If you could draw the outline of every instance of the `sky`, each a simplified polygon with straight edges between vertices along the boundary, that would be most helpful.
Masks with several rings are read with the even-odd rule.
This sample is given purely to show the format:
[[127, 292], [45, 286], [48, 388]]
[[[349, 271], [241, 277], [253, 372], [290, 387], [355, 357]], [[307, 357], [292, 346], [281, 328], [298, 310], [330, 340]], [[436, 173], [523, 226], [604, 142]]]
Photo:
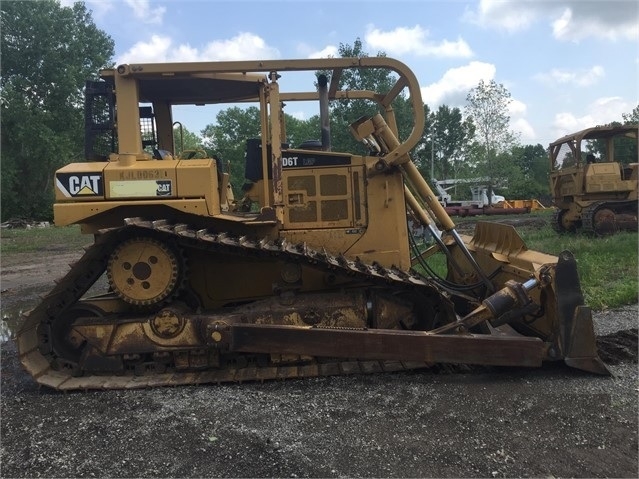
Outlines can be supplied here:
[[[370, 57], [380, 52], [403, 62], [414, 71], [420, 83], [424, 102], [434, 111], [441, 104], [464, 109], [467, 93], [481, 81], [502, 83], [511, 94], [509, 109], [511, 129], [519, 134], [522, 144], [548, 144], [559, 137], [586, 127], [622, 120], [622, 114], [631, 112], [639, 103], [639, 2], [635, 0], [434, 0], [385, 1], [325, 0], [321, 2], [302, 0], [259, 1], [175, 0], [87, 0], [86, 4], [97, 26], [115, 41], [115, 63], [277, 59], [338, 56], [339, 44], [353, 45], [358, 37]], [[176, 112], [188, 130], [198, 133], [207, 125], [215, 122], [215, 111], [191, 108]], [[306, 111], [286, 111], [304, 120]]]

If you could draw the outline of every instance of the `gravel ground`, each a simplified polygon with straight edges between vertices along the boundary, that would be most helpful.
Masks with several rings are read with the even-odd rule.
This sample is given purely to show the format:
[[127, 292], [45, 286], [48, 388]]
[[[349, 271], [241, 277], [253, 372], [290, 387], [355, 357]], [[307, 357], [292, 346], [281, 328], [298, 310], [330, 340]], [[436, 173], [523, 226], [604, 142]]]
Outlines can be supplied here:
[[[214, 386], [198, 386], [126, 391], [60, 393], [38, 388], [19, 366], [12, 341], [2, 342], [1, 451], [1, 477], [637, 477], [638, 467], [638, 382], [635, 332], [634, 356], [611, 365], [612, 377], [593, 376], [555, 364], [541, 369], [485, 368], [460, 374], [426, 371]], [[596, 315], [597, 331], [601, 334], [637, 327], [637, 305]]]

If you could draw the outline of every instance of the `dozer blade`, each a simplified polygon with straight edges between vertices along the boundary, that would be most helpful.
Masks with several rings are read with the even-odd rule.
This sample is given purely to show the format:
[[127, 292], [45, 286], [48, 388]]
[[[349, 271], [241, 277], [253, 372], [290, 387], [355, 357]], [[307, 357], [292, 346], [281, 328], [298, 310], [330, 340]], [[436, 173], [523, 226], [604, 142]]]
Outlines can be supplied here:
[[[565, 250], [558, 257], [530, 250], [512, 226], [498, 223], [478, 222], [473, 237], [466, 240], [469, 249], [487, 271], [497, 271], [492, 280], [503, 286], [501, 290], [484, 299], [479, 307], [458, 322], [468, 329], [486, 322], [495, 327], [508, 324], [521, 334], [540, 338], [548, 345], [545, 360], [550, 361], [564, 360], [568, 366], [593, 373], [606, 375], [610, 373], [598, 355], [591, 311], [585, 304], [580, 284], [576, 261], [571, 252]], [[463, 257], [454, 243], [450, 248], [455, 260], [463, 265]], [[456, 270], [449, 268], [449, 279], [463, 285], [464, 277], [456, 275]], [[455, 327], [454, 323], [439, 328], [438, 333], [448, 332]]]
[[598, 355], [591, 311], [588, 307], [584, 306], [584, 299], [581, 289], [575, 259], [571, 252], [565, 250], [559, 256], [555, 272], [555, 285], [561, 342], [565, 363], [571, 367], [602, 375], [610, 375], [609, 371]]

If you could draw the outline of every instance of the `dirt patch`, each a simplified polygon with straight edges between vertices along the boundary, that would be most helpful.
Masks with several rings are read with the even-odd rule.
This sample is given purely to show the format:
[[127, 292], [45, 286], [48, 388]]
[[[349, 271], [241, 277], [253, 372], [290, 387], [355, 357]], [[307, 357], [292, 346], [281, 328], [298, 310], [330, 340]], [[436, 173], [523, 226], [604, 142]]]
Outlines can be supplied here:
[[511, 225], [518, 229], [521, 228], [542, 228], [546, 226], [549, 220], [545, 217], [520, 215], [509, 218], [505, 218], [501, 217], [497, 219], [490, 216], [477, 215], [479, 216], [468, 217], [452, 218], [455, 222], [458, 233], [463, 234], [472, 235], [474, 232], [476, 223], [479, 221], [491, 221]]
[[[540, 369], [500, 368], [465, 369], [465, 373], [444, 368], [427, 371], [212, 386], [197, 386], [128, 391], [95, 391], [64, 394], [38, 387], [18, 364], [14, 342], [4, 340], [1, 345], [1, 477], [637, 477], [638, 439], [637, 304], [627, 307], [595, 314], [595, 325], [603, 355], [614, 375], [604, 378], [569, 369], [562, 364], [550, 364]], [[2, 262], [2, 315], [14, 320], [19, 311], [32, 307], [81, 252], [44, 252]]]
[[65, 271], [69, 266], [81, 256], [82, 252], [71, 253], [59, 249], [54, 251], [48, 249], [36, 255], [29, 253], [19, 253], [18, 258], [2, 259], [2, 276], [1, 283], [4, 302], [6, 293], [8, 299], [12, 293], [21, 294], [24, 287], [37, 286], [42, 286], [45, 292], [51, 283], [60, 276], [60, 271]]
[[601, 359], [608, 364], [618, 364], [624, 361], [628, 361], [637, 362], [638, 340], [638, 329], [635, 328], [618, 332], [607, 335], [601, 336], [597, 338], [597, 345]]

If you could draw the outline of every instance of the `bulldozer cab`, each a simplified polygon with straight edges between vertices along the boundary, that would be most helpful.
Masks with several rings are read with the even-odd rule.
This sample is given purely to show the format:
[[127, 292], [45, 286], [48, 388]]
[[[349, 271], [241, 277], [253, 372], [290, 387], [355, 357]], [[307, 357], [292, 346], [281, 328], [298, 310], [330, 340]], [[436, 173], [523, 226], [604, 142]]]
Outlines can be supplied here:
[[[105, 184], [99, 218], [74, 196], [59, 193], [55, 211], [57, 224], [82, 223], [85, 231], [111, 226], [135, 200], [201, 216], [222, 218], [297, 240], [302, 238], [318, 245], [334, 242], [339, 249], [355, 251], [364, 256], [375, 250], [375, 259], [387, 264], [410, 265], [402, 175], [382, 175], [390, 168], [407, 160], [407, 153], [419, 142], [424, 126], [424, 116], [419, 87], [413, 73], [401, 63], [387, 58], [342, 59], [127, 65], [101, 71], [101, 81], [86, 83], [86, 159], [104, 165], [88, 167], [94, 173], [102, 167]], [[210, 158], [205, 151], [182, 151], [176, 130], [175, 107], [181, 105], [258, 106], [260, 113], [259, 137], [246, 139], [244, 177], [230, 177], [223, 164], [225, 159]], [[353, 130], [357, 140], [362, 142], [360, 153], [333, 151], [328, 117], [329, 103], [347, 99], [363, 100], [379, 114], [376, 127], [368, 117]], [[298, 102], [314, 105], [321, 123], [318, 139], [291, 144], [287, 137], [285, 107]], [[354, 68], [390, 70], [396, 82], [386, 92], [343, 89], [340, 85], [343, 72]], [[400, 141], [393, 109], [397, 98], [407, 99], [413, 118], [413, 129]], [[307, 86], [300, 91], [282, 91], [279, 79], [284, 75], [300, 78], [299, 84]], [[164, 182], [160, 186], [165, 194], [160, 197], [154, 183], [141, 184], [159, 174]], [[374, 130], [382, 128], [392, 136], [390, 142], [374, 135]], [[64, 185], [66, 177], [74, 171], [61, 171], [59, 184]], [[81, 217], [88, 212], [92, 213], [85, 223]], [[80, 201], [98, 200], [85, 195]], [[137, 190], [147, 191], [146, 196], [139, 196]], [[374, 208], [375, 221], [369, 221]]]
[[589, 128], [563, 137], [550, 144], [550, 168], [552, 173], [572, 168], [582, 168], [592, 164], [611, 163], [617, 163], [623, 167], [631, 167], [630, 165], [637, 162], [637, 150], [636, 145], [638, 128], [635, 124], [625, 126], [613, 126]]
[[[163, 69], [147, 75], [136, 75], [137, 69], [122, 65], [115, 69], [100, 71], [101, 81], [87, 81], [85, 97], [85, 156], [88, 161], [117, 161], [128, 157], [121, 164], [152, 161], [211, 160], [215, 166], [210, 183], [216, 198], [209, 198], [208, 213], [226, 210], [234, 199], [228, 172], [224, 172], [223, 160], [213, 154], [212, 158], [204, 149], [185, 150], [182, 135], [182, 123], [174, 120], [174, 107], [181, 105], [199, 105], [260, 100], [262, 86], [266, 83], [265, 77], [258, 75], [212, 73], [182, 72], [176, 76], [169, 64]], [[175, 137], [176, 125], [180, 134]]]

